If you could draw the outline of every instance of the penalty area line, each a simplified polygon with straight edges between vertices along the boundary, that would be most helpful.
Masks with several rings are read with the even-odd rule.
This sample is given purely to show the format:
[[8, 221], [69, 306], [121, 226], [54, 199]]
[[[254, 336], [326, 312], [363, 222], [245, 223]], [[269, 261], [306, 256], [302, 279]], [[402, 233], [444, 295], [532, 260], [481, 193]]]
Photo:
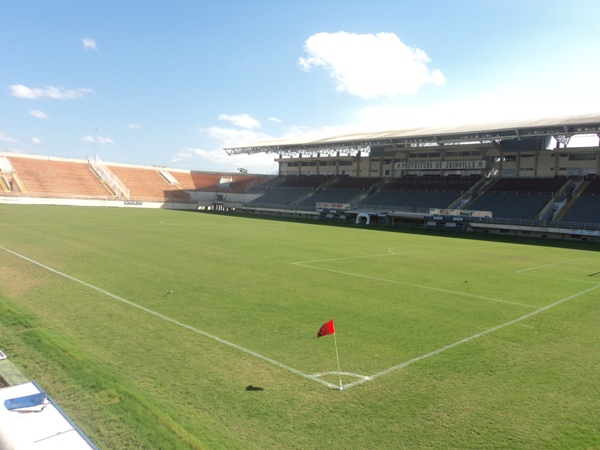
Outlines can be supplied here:
[[578, 258], [580, 259], [575, 259], [571, 260], [563, 261], [558, 262], [540, 266], [529, 268], [522, 270], [516, 271], [517, 274], [524, 273], [530, 271], [544, 268], [563, 264], [580, 261], [587, 259], [588, 258]]
[[503, 303], [515, 305], [522, 307], [533, 308], [538, 308], [537, 306], [516, 302], [488, 297], [463, 292], [455, 291], [429, 286], [420, 285], [377, 277], [349, 272], [342, 271], [310, 265], [305, 263], [298, 262], [294, 262], [291, 264], [298, 266], [344, 275], [367, 279], [376, 281], [389, 283], [412, 287], [422, 289], [447, 293], [466, 297], [475, 298], [483, 300]]
[[344, 386], [345, 389], [355, 386], [406, 367], [412, 364], [436, 355], [453, 348], [503, 328], [519, 322], [573, 299], [577, 297], [590, 292], [600, 287], [600, 284], [593, 287], [567, 297], [560, 300], [552, 304], [548, 305], [530, 313], [497, 326], [453, 343], [395, 366], [389, 368], [376, 374], [371, 375], [366, 379], [358, 380], [349, 384]]
[[27, 257], [2, 246], [0, 248], [5, 251], [51, 272], [106, 295], [114, 299], [178, 326], [211, 339], [262, 360], [280, 368], [310, 380], [315, 381], [336, 390], [338, 386], [321, 379], [316, 376], [308, 374], [246, 348], [238, 345], [196, 328], [178, 321], [155, 311], [118, 296], [98, 287], [59, 271]]

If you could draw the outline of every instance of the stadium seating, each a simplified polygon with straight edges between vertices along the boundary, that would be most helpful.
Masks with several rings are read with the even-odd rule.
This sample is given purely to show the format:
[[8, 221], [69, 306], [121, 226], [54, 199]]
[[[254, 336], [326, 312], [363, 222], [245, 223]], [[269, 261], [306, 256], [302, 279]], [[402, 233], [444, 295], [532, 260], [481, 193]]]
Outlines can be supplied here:
[[334, 179], [334, 177], [330, 176], [322, 176], [313, 175], [309, 176], [290, 176], [282, 177], [283, 181], [277, 187], [292, 187], [313, 188], [313, 189], [318, 187], [325, 183]]
[[470, 189], [478, 180], [478, 178], [464, 177], [450, 177], [428, 176], [426, 177], [405, 177], [394, 180], [383, 189], [361, 203], [361, 205], [385, 209], [387, 207], [418, 209], [435, 208], [446, 208], [466, 191]]
[[384, 209], [388, 206], [410, 208], [445, 208], [461, 195], [460, 191], [438, 192], [404, 191], [396, 191], [384, 190], [375, 194], [360, 204]]
[[494, 183], [480, 196], [467, 206], [467, 209], [479, 211], [491, 211], [494, 218], [519, 219], [533, 219], [552, 198], [554, 194], [562, 188], [568, 180], [564, 178], [501, 178]]
[[18, 175], [24, 187], [29, 195], [64, 197], [68, 196], [89, 197], [114, 197], [94, 175], [87, 164], [83, 162], [73, 162], [43, 159], [11, 157], [9, 160], [14, 170]]
[[533, 219], [536, 215], [552, 198], [552, 194], [541, 193], [529, 194], [522, 194], [510, 192], [494, 192], [488, 193], [486, 192], [467, 207], [468, 209], [478, 211], [491, 211], [494, 218]]
[[562, 219], [563, 222], [596, 223], [600, 223], [600, 178], [592, 178], [584, 190]]
[[261, 185], [275, 177], [266, 175], [257, 175], [237, 174], [231, 176], [232, 182], [226, 186], [220, 186], [219, 183], [223, 176], [222, 174], [216, 173], [190, 172], [174, 172], [173, 170], [172, 174], [177, 180], [183, 189], [193, 191], [214, 191], [236, 193], [245, 193], [253, 188]]
[[188, 201], [189, 197], [187, 193], [175, 186], [168, 183], [161, 177], [156, 169], [134, 167], [114, 166], [108, 165], [109, 169], [130, 189], [130, 199], [149, 201]]
[[582, 194], [573, 205], [563, 218], [561, 222], [597, 223], [600, 223], [600, 194]]
[[309, 208], [314, 210], [316, 207], [316, 203], [320, 202], [337, 203], [348, 203], [364, 191], [361, 189], [326, 189], [301, 201], [297, 206], [302, 208], [303, 207]]
[[265, 190], [265, 193], [260, 197], [250, 202], [252, 205], [269, 205], [279, 207], [287, 206], [288, 205], [295, 200], [311, 191], [311, 188], [301, 187], [292, 187], [282, 188], [276, 187], [278, 188], [272, 188]]
[[567, 180], [563, 178], [501, 178], [489, 188], [486, 192], [490, 193], [495, 192], [512, 192], [525, 194], [530, 193], [555, 193], [564, 185]]

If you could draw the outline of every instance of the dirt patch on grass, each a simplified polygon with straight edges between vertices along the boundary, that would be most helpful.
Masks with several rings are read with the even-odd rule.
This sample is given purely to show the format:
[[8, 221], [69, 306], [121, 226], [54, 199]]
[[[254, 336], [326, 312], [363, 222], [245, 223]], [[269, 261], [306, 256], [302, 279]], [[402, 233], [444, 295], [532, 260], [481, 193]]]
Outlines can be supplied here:
[[19, 298], [24, 296], [29, 292], [48, 283], [50, 274], [44, 273], [41, 269], [8, 254], [2, 254], [0, 257], [0, 272], [2, 275], [0, 278], [0, 290], [6, 298]]

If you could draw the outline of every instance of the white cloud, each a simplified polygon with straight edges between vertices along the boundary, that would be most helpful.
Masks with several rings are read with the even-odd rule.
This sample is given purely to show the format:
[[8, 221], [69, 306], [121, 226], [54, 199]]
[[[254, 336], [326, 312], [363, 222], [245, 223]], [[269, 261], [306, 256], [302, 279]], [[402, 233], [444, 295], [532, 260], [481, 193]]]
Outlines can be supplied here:
[[184, 161], [197, 160], [198, 162], [194, 161], [195, 166], [200, 166], [205, 170], [210, 170], [230, 172], [237, 172], [237, 168], [242, 167], [246, 169], [251, 173], [273, 173], [277, 171], [277, 164], [273, 161], [275, 156], [264, 154], [228, 156], [223, 150], [206, 150], [192, 147], [183, 149], [174, 154], [171, 162], [175, 163]]
[[269, 117], [268, 119], [273, 122], [280, 123], [284, 122], [280, 119], [273, 117]]
[[232, 123], [237, 126], [249, 129], [258, 128], [260, 127], [260, 122], [247, 114], [230, 115], [224, 114], [219, 115], [219, 120], [228, 121]]
[[36, 144], [41, 144], [42, 142], [39, 138], [33, 137], [32, 138], [32, 142]]
[[274, 155], [270, 154], [241, 155], [229, 156], [224, 152], [222, 148], [245, 145], [254, 142], [273, 139], [274, 138], [263, 133], [247, 129], [243, 130], [213, 126], [208, 128], [198, 128], [201, 133], [217, 142], [217, 148], [209, 150], [189, 147], [180, 150], [172, 156], [172, 163], [184, 162], [188, 163], [193, 159], [194, 166], [200, 167], [204, 170], [210, 170], [232, 172], [237, 172], [237, 168], [242, 167], [253, 173], [276, 173], [277, 165], [274, 161]]
[[185, 148], [175, 153], [172, 157], [171, 161], [175, 163], [176, 163], [188, 160], [192, 158], [195, 149], [187, 148]]
[[137, 129], [141, 128], [141, 125], [137, 124], [129, 124], [129, 128], [133, 129]]
[[423, 84], [430, 83], [438, 85], [444, 84], [445, 78], [439, 70], [430, 71], [426, 65], [431, 61], [424, 51], [406, 46], [394, 33], [362, 34], [352, 34], [341, 31], [337, 33], [319, 33], [309, 37], [305, 43], [304, 49], [309, 58], [299, 58], [298, 63], [303, 70], [308, 71], [314, 66], [323, 66], [336, 82], [336, 89], [341, 92], [345, 91], [368, 100], [384, 95], [393, 99], [399, 94], [415, 94]]
[[23, 85], [12, 85], [8, 87], [14, 97], [32, 99], [44, 98], [61, 99], [74, 99], [83, 97], [87, 93], [94, 93], [93, 89], [86, 88], [66, 89], [62, 87], [48, 86], [44, 86], [44, 88], [30, 88]]
[[43, 112], [39, 110], [32, 110], [31, 112], [30, 110], [30, 115], [37, 118], [42, 119], [48, 119], [48, 116]]
[[89, 136], [84, 136], [82, 140], [86, 142], [96, 143], [101, 145], [108, 144], [113, 144], [115, 143], [113, 139], [100, 136], [96, 136], [87, 135]]
[[82, 41], [83, 44], [86, 49], [98, 50], [95, 39], [90, 38], [84, 38]]
[[223, 147], [230, 147], [247, 144], [253, 142], [272, 139], [274, 138], [264, 133], [250, 130], [242, 130], [212, 126], [208, 128], [198, 128], [202, 133], [210, 137], [219, 141]]
[[18, 140], [5, 135], [4, 132], [0, 131], [0, 142], [12, 143], [16, 143], [20, 142]]

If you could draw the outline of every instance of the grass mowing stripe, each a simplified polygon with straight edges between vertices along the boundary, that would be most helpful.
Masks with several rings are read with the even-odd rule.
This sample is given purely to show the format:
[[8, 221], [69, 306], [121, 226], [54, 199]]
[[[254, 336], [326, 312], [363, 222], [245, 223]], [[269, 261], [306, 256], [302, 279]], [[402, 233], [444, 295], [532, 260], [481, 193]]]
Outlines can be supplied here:
[[518, 318], [492, 328], [438, 349], [405, 362], [370, 376], [366, 379], [356, 381], [345, 386], [346, 389], [384, 375], [403, 368], [414, 363], [428, 358], [488, 334], [531, 317], [565, 302], [592, 291], [600, 287], [600, 284], [565, 298]]
[[539, 307], [531, 305], [499, 299], [498, 299], [460, 292], [427, 286], [419, 285], [376, 277], [331, 269], [308, 265], [302, 262], [292, 262], [293, 265], [341, 274], [383, 282], [396, 284], [413, 287], [447, 293], [480, 299], [490, 301], [498, 302], [531, 308], [537, 308]]
[[236, 349], [263, 360], [271, 364], [311, 380], [325, 385], [336, 390], [337, 386], [317, 377], [298, 370], [265, 356], [243, 347], [183, 323], [164, 315], [118, 296], [100, 288], [68, 275], [27, 257], [4, 247], [0, 246], [5, 251], [43, 268], [58, 275], [102, 293], [112, 298], [150, 314], [194, 332]]

